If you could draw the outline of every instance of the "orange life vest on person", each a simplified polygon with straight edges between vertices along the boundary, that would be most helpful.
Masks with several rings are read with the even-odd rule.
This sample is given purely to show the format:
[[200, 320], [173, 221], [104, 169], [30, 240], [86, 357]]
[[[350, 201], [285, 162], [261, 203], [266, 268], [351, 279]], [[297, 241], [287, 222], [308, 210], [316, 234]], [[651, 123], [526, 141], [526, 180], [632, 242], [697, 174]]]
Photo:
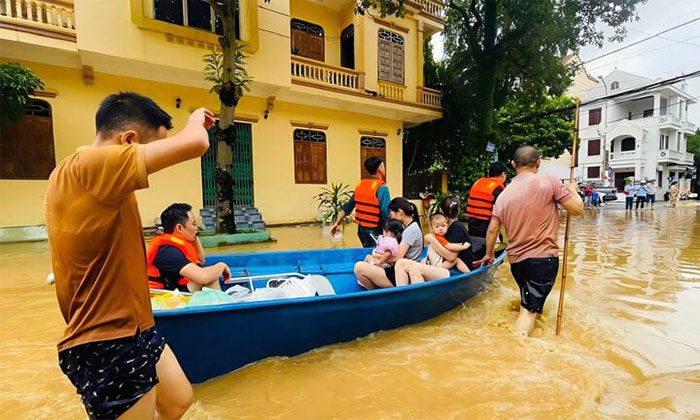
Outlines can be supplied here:
[[[156, 236], [149, 244], [147, 250], [147, 265], [149, 281], [149, 288], [156, 289], [163, 289], [165, 286], [158, 269], [152, 264], [159, 249], [163, 246], [167, 245], [174, 246], [183, 253], [187, 260], [198, 265], [199, 261], [195, 248], [188, 242], [171, 234], [162, 234]], [[190, 281], [187, 277], [183, 277], [178, 280], [178, 286], [185, 286]]]
[[355, 219], [360, 226], [368, 228], [378, 228], [380, 225], [380, 218], [381, 214], [379, 201], [377, 197], [377, 191], [385, 183], [380, 179], [376, 178], [362, 179], [355, 189], [354, 196], [356, 214]]
[[505, 188], [500, 179], [496, 178], [479, 178], [473, 185], [470, 191], [466, 211], [468, 218], [489, 221], [492, 216], [493, 206], [495, 202], [494, 191], [498, 188]]

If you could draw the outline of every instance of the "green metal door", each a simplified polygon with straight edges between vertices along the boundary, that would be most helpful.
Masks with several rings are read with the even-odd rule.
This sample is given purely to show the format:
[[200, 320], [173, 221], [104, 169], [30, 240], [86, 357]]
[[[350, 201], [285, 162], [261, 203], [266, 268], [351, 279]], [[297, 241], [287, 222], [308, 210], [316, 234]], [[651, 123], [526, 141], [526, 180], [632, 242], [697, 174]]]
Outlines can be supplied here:
[[235, 127], [236, 133], [235, 142], [232, 148], [233, 155], [231, 172], [233, 183], [233, 191], [234, 205], [239, 206], [254, 206], [253, 187], [253, 172], [252, 149], [252, 125], [243, 123], [235, 123]]
[[[243, 123], [235, 123], [236, 136], [234, 145], [232, 147], [232, 161], [230, 172], [232, 177], [233, 201], [234, 206], [253, 206], [253, 177], [252, 154], [252, 125]], [[213, 128], [209, 132], [209, 149], [201, 159], [201, 163], [203, 198], [204, 208], [215, 208], [217, 199], [216, 188], [217, 146], [216, 133], [217, 129]]]
[[215, 136], [217, 128], [215, 127], [209, 130], [209, 150], [202, 156], [201, 161], [202, 188], [203, 192], [203, 204], [205, 208], [212, 208], [216, 207], [216, 187], [215, 178], [217, 163], [217, 141]]

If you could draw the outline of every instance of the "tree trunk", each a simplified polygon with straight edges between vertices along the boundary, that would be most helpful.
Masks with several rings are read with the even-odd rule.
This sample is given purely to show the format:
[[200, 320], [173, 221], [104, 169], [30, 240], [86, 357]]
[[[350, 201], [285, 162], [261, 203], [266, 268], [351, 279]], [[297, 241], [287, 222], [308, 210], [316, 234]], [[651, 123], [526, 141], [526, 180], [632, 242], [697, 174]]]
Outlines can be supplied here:
[[484, 30], [483, 49], [481, 53], [477, 55], [476, 65], [477, 71], [476, 101], [477, 111], [477, 118], [475, 123], [474, 144], [478, 153], [484, 153], [487, 142], [494, 139], [493, 121], [494, 115], [494, 94], [497, 68], [499, 57], [495, 44], [497, 29], [497, 0], [485, 0], [484, 5], [483, 20]]

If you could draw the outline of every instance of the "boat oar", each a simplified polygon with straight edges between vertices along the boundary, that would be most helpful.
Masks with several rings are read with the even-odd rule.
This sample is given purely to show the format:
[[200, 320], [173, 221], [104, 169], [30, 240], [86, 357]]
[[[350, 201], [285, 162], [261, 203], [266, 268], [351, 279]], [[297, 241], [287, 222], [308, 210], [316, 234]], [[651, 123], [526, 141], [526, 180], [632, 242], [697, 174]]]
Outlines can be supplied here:
[[[568, 248], [570, 221], [570, 215], [567, 211], [566, 217], [564, 243], [563, 261], [561, 285], [560, 286], [560, 295], [558, 307], [556, 327], [556, 335], [560, 334], [563, 316], [565, 290], [568, 267]], [[574, 182], [574, 173], [576, 161], [576, 155], [577, 151], [576, 146], [579, 127], [579, 115], [580, 99], [576, 98], [575, 116], [574, 123], [574, 129], [572, 138], [572, 142], [570, 168], [570, 175], [569, 182]]]

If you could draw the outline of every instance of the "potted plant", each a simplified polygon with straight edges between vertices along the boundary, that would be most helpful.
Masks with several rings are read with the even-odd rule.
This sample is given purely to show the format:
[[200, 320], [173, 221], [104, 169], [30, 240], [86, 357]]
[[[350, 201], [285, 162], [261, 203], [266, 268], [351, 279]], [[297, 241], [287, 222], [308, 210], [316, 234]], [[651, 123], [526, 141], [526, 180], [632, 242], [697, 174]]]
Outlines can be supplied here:
[[[337, 184], [331, 183], [330, 188], [326, 187], [321, 188], [321, 192], [312, 198], [318, 203], [319, 214], [323, 229], [324, 234], [329, 235], [330, 227], [335, 221], [342, 210], [343, 206], [350, 200], [353, 192], [349, 185], [341, 183]], [[346, 215], [343, 222], [343, 226], [353, 221], [352, 215]]]

